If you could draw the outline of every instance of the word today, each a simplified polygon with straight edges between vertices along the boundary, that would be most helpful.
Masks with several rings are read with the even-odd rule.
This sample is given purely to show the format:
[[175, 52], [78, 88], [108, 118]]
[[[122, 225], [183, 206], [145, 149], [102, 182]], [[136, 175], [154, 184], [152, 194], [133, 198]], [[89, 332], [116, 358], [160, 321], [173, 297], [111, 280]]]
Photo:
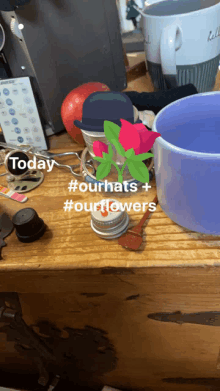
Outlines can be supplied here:
[[[12, 169], [16, 169], [17, 167], [20, 169], [24, 169], [28, 167], [28, 169], [46, 169], [46, 167], [48, 167], [47, 172], [51, 172], [55, 163], [55, 160], [45, 160], [47, 161], [41, 160], [37, 161], [36, 157], [34, 156], [33, 160], [30, 160], [27, 162], [23, 160], [20, 160], [19, 157], [9, 157], [10, 160], [12, 160]], [[18, 162], [16, 161], [19, 160]]]

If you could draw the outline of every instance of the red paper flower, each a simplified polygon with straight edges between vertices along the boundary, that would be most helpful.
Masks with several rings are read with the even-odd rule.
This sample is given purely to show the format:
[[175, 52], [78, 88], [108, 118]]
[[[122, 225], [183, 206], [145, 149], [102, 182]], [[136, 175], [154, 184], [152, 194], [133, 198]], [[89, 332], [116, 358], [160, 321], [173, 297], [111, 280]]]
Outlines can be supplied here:
[[103, 157], [103, 152], [108, 153], [108, 146], [104, 143], [100, 141], [94, 141], [93, 144], [93, 151], [95, 155], [95, 156], [99, 157]]
[[134, 125], [127, 121], [123, 119], [120, 119], [122, 126], [119, 135], [119, 141], [125, 150], [126, 151], [132, 148], [134, 149], [136, 155], [148, 152], [152, 147], [157, 137], [161, 136], [161, 134], [156, 132], [148, 131], [144, 125], [142, 124], [136, 124]]

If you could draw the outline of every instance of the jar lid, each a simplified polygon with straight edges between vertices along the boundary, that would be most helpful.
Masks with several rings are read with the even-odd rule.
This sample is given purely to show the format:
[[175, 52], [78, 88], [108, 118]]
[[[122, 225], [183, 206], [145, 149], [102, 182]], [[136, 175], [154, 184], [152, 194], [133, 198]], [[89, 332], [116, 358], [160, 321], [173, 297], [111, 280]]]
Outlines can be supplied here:
[[125, 233], [127, 231], [129, 223], [129, 216], [127, 215], [123, 225], [118, 229], [113, 232], [104, 233], [95, 229], [93, 224], [91, 220], [91, 226], [95, 233], [99, 236], [105, 239], [114, 239], [119, 237]]
[[119, 201], [112, 199], [101, 200], [97, 205], [95, 210], [91, 213], [91, 227], [98, 235], [103, 237], [107, 239], [112, 239], [121, 235], [127, 228], [129, 221], [129, 217], [127, 213], [123, 211], [119, 202]]

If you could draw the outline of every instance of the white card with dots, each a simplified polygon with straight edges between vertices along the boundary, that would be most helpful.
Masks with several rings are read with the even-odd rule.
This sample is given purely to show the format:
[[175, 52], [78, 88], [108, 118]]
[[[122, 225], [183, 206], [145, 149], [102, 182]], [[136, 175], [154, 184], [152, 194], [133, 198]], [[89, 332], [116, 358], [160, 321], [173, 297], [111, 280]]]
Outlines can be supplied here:
[[48, 150], [47, 145], [41, 122], [36, 104], [35, 99], [29, 77], [22, 77], [20, 78], [15, 78], [4, 80], [0, 80], [0, 125], [2, 129], [6, 143], [11, 143], [16, 145], [23, 144], [27, 144], [38, 148], [41, 150]]

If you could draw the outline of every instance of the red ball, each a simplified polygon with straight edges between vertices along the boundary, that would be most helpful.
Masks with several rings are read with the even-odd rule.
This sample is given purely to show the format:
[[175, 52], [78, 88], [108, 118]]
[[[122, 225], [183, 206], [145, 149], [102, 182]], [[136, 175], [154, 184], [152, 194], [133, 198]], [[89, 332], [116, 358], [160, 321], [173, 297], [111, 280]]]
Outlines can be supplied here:
[[61, 115], [63, 123], [67, 131], [71, 136], [74, 140], [80, 144], [85, 145], [81, 130], [73, 124], [76, 119], [77, 120], [82, 121], [82, 116], [83, 104], [86, 99], [90, 95], [94, 92], [101, 91], [110, 91], [109, 87], [103, 83], [97, 82], [88, 82], [74, 89], [67, 95], [62, 104], [61, 109]]

